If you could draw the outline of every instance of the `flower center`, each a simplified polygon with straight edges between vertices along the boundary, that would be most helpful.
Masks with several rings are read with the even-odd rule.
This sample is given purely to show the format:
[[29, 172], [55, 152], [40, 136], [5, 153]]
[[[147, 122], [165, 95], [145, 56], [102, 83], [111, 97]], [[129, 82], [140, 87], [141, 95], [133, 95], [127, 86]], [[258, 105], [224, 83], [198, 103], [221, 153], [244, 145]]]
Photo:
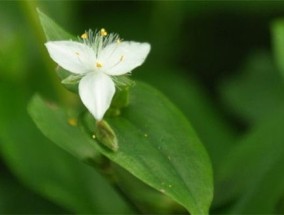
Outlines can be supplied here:
[[101, 62], [97, 61], [96, 62], [96, 67], [98, 68], [102, 68], [103, 66], [103, 64]]

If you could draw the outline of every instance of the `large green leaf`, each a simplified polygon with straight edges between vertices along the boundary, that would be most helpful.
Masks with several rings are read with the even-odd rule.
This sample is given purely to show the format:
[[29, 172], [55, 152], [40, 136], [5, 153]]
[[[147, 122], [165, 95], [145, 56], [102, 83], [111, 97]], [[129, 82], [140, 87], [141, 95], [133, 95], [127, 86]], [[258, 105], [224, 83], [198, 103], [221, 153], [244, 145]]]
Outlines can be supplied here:
[[219, 194], [217, 200], [221, 201], [236, 200], [231, 210], [231, 213], [236, 214], [262, 213], [269, 214], [274, 213], [277, 205], [281, 197], [284, 193], [284, 147], [283, 143], [284, 137], [283, 129], [284, 125], [284, 113], [282, 109], [280, 112], [276, 112], [273, 116], [259, 125], [238, 144], [231, 152], [227, 154], [219, 179], [220, 183], [216, 192]]
[[[81, 213], [124, 213], [131, 212], [128, 206], [108, 183], [92, 168], [80, 162], [70, 155], [53, 144], [41, 134], [27, 114], [26, 109], [26, 105], [27, 95], [24, 94], [25, 90], [18, 86], [0, 83], [0, 95], [1, 99], [0, 114], [1, 121], [0, 124], [0, 142], [1, 152], [6, 162], [14, 173], [32, 189], [72, 212]], [[85, 151], [79, 149], [78, 151], [85, 153]], [[110, 201], [112, 206], [109, 207]], [[62, 133], [60, 135], [67, 135]]]
[[115, 173], [117, 179], [116, 183], [124, 192], [131, 201], [141, 213], [146, 214], [187, 214], [186, 209], [166, 195], [144, 183], [140, 180], [124, 169], [116, 165], [113, 165], [113, 169]]
[[49, 138], [63, 148], [76, 154], [77, 150], [73, 140], [78, 141], [82, 145], [95, 147], [100, 152], [113, 161], [119, 164], [141, 180], [165, 194], [171, 197], [185, 207], [193, 214], [207, 214], [212, 198], [213, 191], [211, 166], [207, 153], [190, 125], [176, 107], [160, 93], [156, 90], [149, 86], [138, 82], [131, 93], [129, 108], [125, 108], [121, 116], [107, 119], [110, 124], [116, 133], [119, 143], [119, 150], [115, 153], [103, 147], [91, 138], [91, 134], [86, 135], [79, 127], [73, 127], [67, 125], [68, 118], [62, 109], [58, 108], [53, 108], [42, 101], [39, 97], [35, 97], [29, 105], [29, 110], [30, 114], [41, 131]]
[[[133, 73], [133, 76], [139, 78], [156, 87], [164, 93], [184, 114], [191, 123], [206, 148], [211, 159], [214, 171], [214, 174], [217, 174], [219, 166], [222, 161], [224, 156], [234, 144], [232, 143], [236, 142], [236, 133], [228, 122], [216, 107], [214, 103], [213, 103], [197, 81], [192, 77], [185, 76], [185, 71], [180, 70], [176, 70], [173, 73], [173, 68], [162, 66], [157, 66], [153, 68], [149, 68], [149, 70], [141, 72]], [[161, 81], [157, 81], [153, 76], [153, 73], [158, 76], [162, 77]]]

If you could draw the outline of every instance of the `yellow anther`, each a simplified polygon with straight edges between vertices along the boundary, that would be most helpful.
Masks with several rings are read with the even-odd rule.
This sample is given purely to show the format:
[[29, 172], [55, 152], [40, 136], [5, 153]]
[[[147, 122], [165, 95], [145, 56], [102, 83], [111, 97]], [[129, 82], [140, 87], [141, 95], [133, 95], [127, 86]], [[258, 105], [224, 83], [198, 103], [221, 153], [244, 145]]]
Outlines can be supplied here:
[[81, 35], [81, 38], [84, 39], [88, 39], [88, 35], [85, 31], [85, 33]]
[[68, 124], [72, 126], [77, 126], [77, 119], [73, 118], [69, 118], [71, 119], [68, 119]]
[[103, 64], [98, 61], [96, 63], [96, 67], [99, 68], [103, 67]]
[[108, 34], [106, 30], [103, 28], [100, 30], [100, 35], [102, 36], [106, 36]]

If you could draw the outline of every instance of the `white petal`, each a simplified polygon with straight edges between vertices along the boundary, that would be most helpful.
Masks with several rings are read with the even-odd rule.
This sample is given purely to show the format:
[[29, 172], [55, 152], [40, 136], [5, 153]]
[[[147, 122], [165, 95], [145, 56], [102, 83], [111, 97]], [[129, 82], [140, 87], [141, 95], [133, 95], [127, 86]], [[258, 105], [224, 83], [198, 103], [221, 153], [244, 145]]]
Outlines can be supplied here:
[[96, 59], [96, 56], [92, 48], [82, 43], [70, 41], [52, 41], [54, 42], [49, 42], [45, 43], [45, 44], [52, 59], [60, 66], [66, 70], [67, 70], [73, 73], [80, 74], [86, 73], [92, 71], [94, 67]]
[[109, 45], [108, 45], [100, 52], [99, 57], [99, 61], [102, 62], [103, 66], [100, 70], [107, 74], [112, 75], [121, 75], [127, 73], [131, 71], [142, 64], [146, 58], [150, 50], [150, 44], [146, 43], [130, 42], [122, 42], [120, 43], [113, 43]]
[[79, 84], [79, 94], [81, 99], [83, 103], [91, 113], [98, 121], [102, 119], [105, 113], [109, 107], [111, 103], [111, 101], [115, 92], [115, 87], [113, 82], [110, 77], [109, 78], [106, 74], [99, 72], [91, 72], [82, 78]]

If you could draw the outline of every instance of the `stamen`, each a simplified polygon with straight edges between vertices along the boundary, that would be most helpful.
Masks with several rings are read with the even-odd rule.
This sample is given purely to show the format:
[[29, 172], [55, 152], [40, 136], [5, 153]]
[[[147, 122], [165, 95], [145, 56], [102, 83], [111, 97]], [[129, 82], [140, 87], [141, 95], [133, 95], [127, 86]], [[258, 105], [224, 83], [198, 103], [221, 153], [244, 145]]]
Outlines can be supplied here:
[[88, 39], [88, 35], [85, 31], [85, 33], [81, 35], [81, 38], [84, 39]]
[[98, 61], [96, 63], [96, 67], [99, 68], [103, 67], [103, 64]]
[[107, 32], [103, 27], [100, 31], [100, 35], [103, 36], [107, 36], [108, 33]]

